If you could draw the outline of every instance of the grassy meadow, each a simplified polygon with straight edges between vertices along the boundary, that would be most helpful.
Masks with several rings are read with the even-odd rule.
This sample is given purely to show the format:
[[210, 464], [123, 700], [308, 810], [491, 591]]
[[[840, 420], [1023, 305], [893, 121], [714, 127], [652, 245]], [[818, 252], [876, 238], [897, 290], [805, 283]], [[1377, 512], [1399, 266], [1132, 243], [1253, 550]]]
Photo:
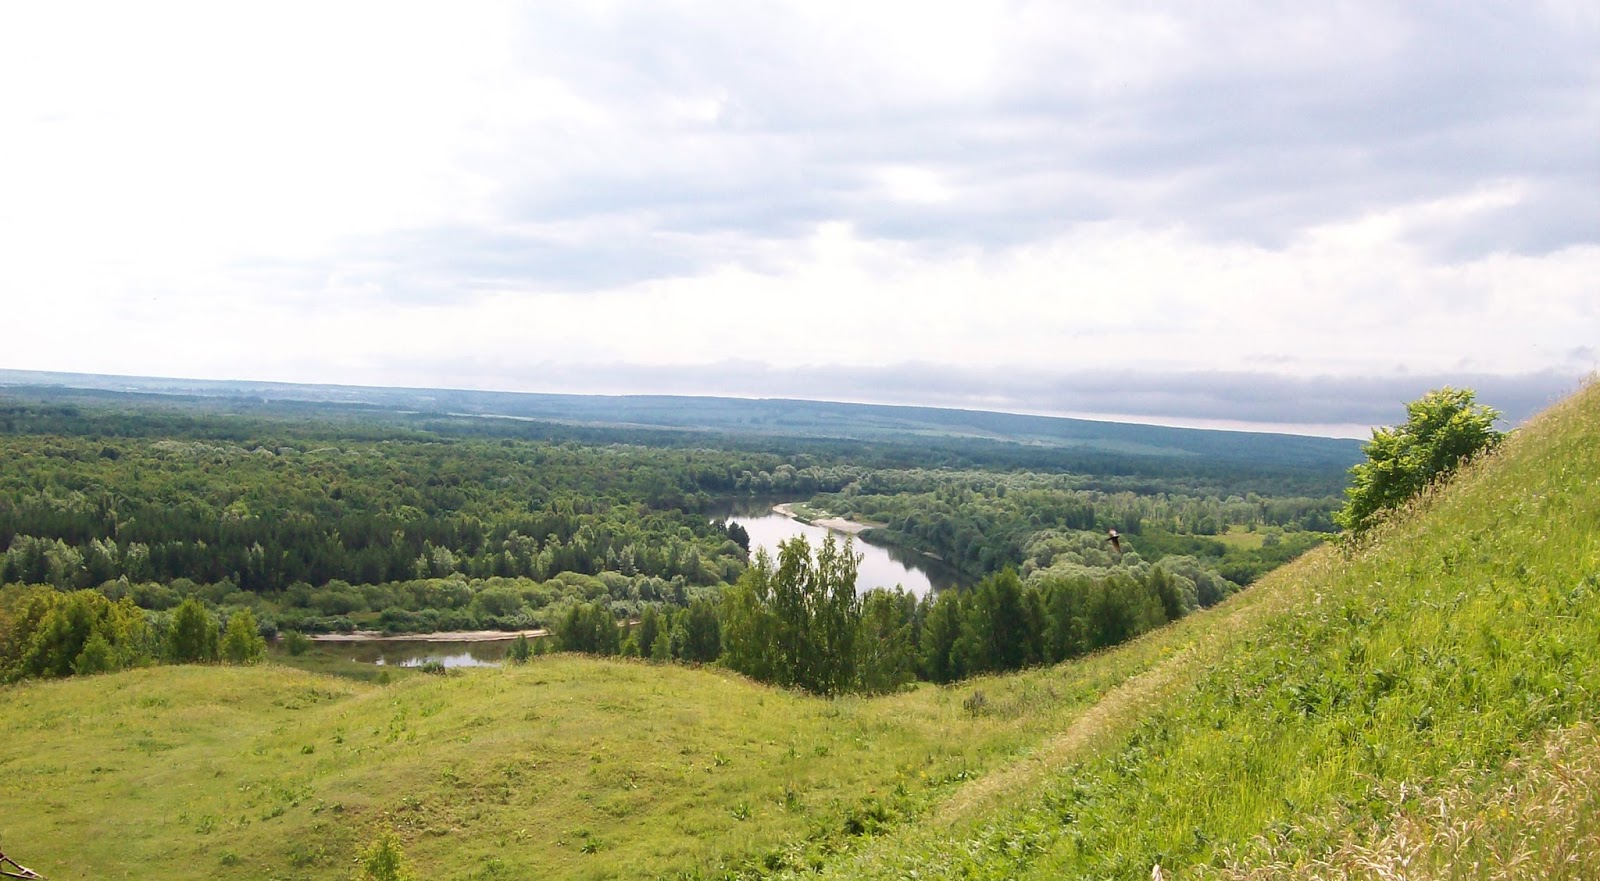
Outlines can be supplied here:
[[348, 876], [360, 849], [387, 829], [399, 833], [409, 856], [433, 878], [723, 877], [821, 865], [889, 829], [930, 813], [949, 795], [1034, 751], [1120, 685], [1207, 637], [1202, 614], [1125, 648], [1075, 664], [877, 698], [822, 699], [757, 685], [725, 671], [555, 655], [520, 666], [437, 676], [406, 671], [384, 686], [275, 665], [255, 668], [165, 667], [7, 688], [0, 723], [0, 844], [51, 879], [137, 877], [156, 867], [169, 878], [291, 878]]
[[1600, 751], [1600, 386], [1591, 386], [1519, 431], [1496, 453], [1397, 516], [1356, 548], [1322, 547], [1222, 604], [1108, 652], [1055, 667], [872, 698], [821, 699], [764, 687], [719, 670], [548, 655], [522, 667], [362, 682], [291, 668], [167, 667], [0, 689], [0, 846], [50, 878], [348, 878], [362, 846], [391, 830], [428, 878], [1149, 878], [1158, 864], [1167, 878], [1600, 878], [1600, 799], [1593, 787]]

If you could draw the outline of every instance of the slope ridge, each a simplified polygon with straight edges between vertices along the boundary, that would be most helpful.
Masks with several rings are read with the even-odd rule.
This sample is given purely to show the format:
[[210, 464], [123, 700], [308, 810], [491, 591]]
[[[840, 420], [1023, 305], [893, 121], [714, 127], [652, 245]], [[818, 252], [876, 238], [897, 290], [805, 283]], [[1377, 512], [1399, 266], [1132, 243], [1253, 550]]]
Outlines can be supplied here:
[[[1252, 876], [1253, 868], [1291, 878], [1384, 841], [1417, 820], [1418, 806], [1448, 797], [1483, 813], [1451, 827], [1495, 833], [1509, 821], [1494, 822], [1495, 801], [1483, 794], [1515, 787], [1550, 743], [1579, 742], [1600, 714], [1600, 386], [1592, 384], [1530, 423], [1497, 452], [1401, 512], [1348, 555], [1328, 548], [1269, 576], [1252, 589], [1257, 615], [1216, 618], [1217, 640], [1197, 656], [1176, 656], [1147, 676], [1194, 683], [1136, 703], [1138, 714], [1107, 711], [1108, 733], [1068, 744], [1056, 759], [1005, 779], [1012, 798], [994, 810], [965, 812], [947, 828], [905, 828], [829, 865], [824, 877], [1145, 878], [1160, 864], [1166, 877]], [[1506, 877], [1583, 877], [1600, 859], [1593, 850], [1548, 865], [1524, 855]], [[1330, 877], [1379, 877], [1352, 862]], [[1457, 875], [1447, 855], [1431, 854], [1442, 878]], [[1469, 842], [1451, 853], [1489, 853]]]

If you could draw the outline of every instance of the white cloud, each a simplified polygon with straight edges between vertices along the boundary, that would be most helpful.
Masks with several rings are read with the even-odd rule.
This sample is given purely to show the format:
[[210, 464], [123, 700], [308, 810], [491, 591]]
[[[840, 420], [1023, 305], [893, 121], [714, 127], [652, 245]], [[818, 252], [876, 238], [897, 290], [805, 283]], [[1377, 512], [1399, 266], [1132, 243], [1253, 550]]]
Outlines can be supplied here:
[[34, 4], [0, 11], [0, 81], [27, 84], [0, 102], [0, 293], [10, 332], [0, 367], [551, 390], [548, 365], [710, 365], [733, 359], [783, 369], [934, 364], [967, 370], [1275, 371], [1289, 376], [1589, 370], [1581, 354], [1600, 334], [1597, 226], [1595, 149], [1600, 23], [1576, 5], [1491, 17], [1359, 3], [1313, 10], [1232, 4], [1167, 8], [1113, 3], [456, 5], [282, 4], [250, 10], [212, 4]]

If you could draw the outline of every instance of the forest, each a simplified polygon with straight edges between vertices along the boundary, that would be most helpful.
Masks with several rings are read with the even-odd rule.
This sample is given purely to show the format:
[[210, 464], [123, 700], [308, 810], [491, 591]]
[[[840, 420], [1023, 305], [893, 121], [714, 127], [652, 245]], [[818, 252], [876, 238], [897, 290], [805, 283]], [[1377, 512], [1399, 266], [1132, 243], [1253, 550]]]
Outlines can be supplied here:
[[[1253, 469], [1235, 458], [1037, 447], [990, 438], [862, 439], [476, 419], [374, 407], [32, 390], [0, 398], [0, 595], [0, 668], [16, 676], [66, 673], [96, 631], [122, 666], [173, 656], [170, 636], [180, 609], [204, 608], [218, 632], [243, 612], [261, 636], [370, 629], [392, 632], [549, 627], [558, 648], [726, 663], [754, 674], [761, 663], [739, 659], [741, 630], [761, 604], [766, 562], [752, 560], [744, 531], [707, 515], [721, 502], [742, 497], [791, 501], [868, 525], [863, 539], [941, 558], [975, 586], [918, 601], [908, 595], [855, 598], [844, 612], [857, 627], [874, 626], [889, 673], [866, 664], [847, 687], [875, 691], [914, 677], [937, 679], [1056, 660], [1099, 647], [1218, 600], [1332, 533], [1341, 471], [1328, 462], [1293, 464], [1286, 454]], [[983, 603], [1012, 604], [1014, 592], [1027, 629], [1020, 653], [993, 660], [975, 647], [994, 636], [962, 632], [946, 620], [957, 603], [976, 621]], [[47, 650], [22, 645], [49, 630], [65, 642]], [[1127, 555], [1106, 546], [1109, 528], [1127, 537]], [[74, 626], [45, 627], [55, 606]]]

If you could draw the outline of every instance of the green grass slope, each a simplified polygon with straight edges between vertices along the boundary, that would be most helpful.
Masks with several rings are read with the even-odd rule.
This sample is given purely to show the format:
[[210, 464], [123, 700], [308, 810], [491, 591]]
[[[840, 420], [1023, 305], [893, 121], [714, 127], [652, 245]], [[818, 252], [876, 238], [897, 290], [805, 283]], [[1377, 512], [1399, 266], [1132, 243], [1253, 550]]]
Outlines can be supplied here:
[[1352, 554], [1328, 547], [1258, 583], [1253, 609], [1220, 609], [1213, 641], [1146, 674], [1166, 685], [1101, 716], [1095, 738], [1081, 738], [1029, 773], [1015, 775], [1004, 801], [884, 836], [828, 867], [827, 878], [1149, 878], [1158, 864], [1164, 877], [1600, 878], [1600, 742], [1593, 726], [1600, 711], [1600, 386], [1592, 385], [1531, 423], [1495, 454], [1392, 520]]
[[815, 866], [933, 811], [972, 780], [992, 779], [1118, 689], [1207, 637], [1205, 628], [1184, 623], [1133, 647], [1063, 667], [874, 699], [823, 700], [761, 686], [725, 672], [563, 656], [541, 658], [522, 668], [469, 670], [458, 676], [409, 675], [385, 687], [287, 668], [166, 667], [0, 688], [0, 847], [53, 879], [160, 878], [348, 878], [359, 850], [385, 831], [397, 832], [409, 857], [431, 878], [712, 878]]

